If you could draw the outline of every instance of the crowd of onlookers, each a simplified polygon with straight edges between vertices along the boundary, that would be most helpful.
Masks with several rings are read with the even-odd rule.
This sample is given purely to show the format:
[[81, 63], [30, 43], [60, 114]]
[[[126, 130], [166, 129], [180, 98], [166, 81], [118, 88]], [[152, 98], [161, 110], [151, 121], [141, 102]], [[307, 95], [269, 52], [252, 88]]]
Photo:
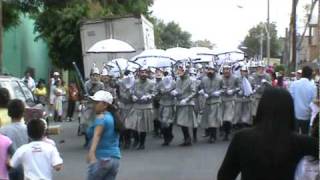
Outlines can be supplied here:
[[26, 124], [24, 121], [25, 103], [18, 99], [14, 99], [10, 100], [10, 96], [8, 90], [4, 88], [0, 88], [0, 156], [0, 179], [5, 180], [12, 179], [12, 180], [35, 179], [52, 179], [52, 167], [57, 171], [62, 168], [63, 161], [60, 156], [55, 144], [54, 141], [46, 137], [46, 133], [47, 129], [45, 120], [41, 119], [33, 119]]

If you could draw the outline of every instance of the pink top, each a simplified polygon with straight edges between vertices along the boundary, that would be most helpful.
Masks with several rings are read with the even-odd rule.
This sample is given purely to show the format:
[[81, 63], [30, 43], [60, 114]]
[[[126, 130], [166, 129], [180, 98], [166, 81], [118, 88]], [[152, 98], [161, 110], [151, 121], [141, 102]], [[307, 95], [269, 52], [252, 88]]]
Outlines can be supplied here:
[[1, 134], [0, 135], [0, 179], [3, 180], [7, 180], [9, 179], [8, 174], [7, 164], [8, 156], [8, 150], [12, 142], [9, 138]]

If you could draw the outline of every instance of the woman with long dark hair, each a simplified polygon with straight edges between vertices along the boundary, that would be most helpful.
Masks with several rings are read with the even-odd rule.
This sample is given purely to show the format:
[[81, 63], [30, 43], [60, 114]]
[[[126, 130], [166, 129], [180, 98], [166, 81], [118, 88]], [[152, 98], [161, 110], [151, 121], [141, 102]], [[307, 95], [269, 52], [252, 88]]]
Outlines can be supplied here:
[[119, 161], [121, 157], [119, 145], [119, 133], [121, 129], [121, 123], [119, 114], [116, 109], [112, 104], [113, 98], [110, 92], [101, 90], [97, 92], [93, 96], [89, 97], [95, 102], [95, 108], [96, 118], [92, 125], [89, 128], [87, 134], [90, 141], [89, 151], [87, 156], [87, 160], [89, 164], [88, 180], [102, 180], [107, 179], [114, 180], [118, 172], [119, 166]]
[[293, 100], [290, 94], [285, 90], [281, 88], [272, 88], [270, 87], [265, 90], [258, 107], [256, 119], [254, 121], [254, 126], [255, 127], [238, 132], [234, 137], [228, 149], [227, 153], [218, 173], [218, 180], [229, 180], [236, 179], [236, 178], [240, 172], [243, 180], [293, 180], [295, 169], [300, 159], [306, 155], [312, 155], [318, 157], [318, 142], [314, 139], [310, 137], [297, 135], [294, 131], [295, 121]]

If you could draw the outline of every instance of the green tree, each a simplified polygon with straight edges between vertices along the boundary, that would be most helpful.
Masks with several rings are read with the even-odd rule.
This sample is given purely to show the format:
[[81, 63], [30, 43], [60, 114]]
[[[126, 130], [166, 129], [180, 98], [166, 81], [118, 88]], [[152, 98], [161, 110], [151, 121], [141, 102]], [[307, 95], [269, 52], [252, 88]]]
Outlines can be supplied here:
[[203, 39], [205, 40], [198, 40], [192, 43], [192, 46], [195, 47], [206, 47], [210, 49], [213, 49], [216, 45], [207, 39]]
[[188, 31], [183, 31], [179, 25], [180, 24], [178, 24], [174, 22], [170, 22], [166, 24], [161, 20], [153, 20], [154, 24], [155, 34], [155, 39], [157, 48], [164, 49], [166, 49], [176, 47], [180, 47], [189, 48], [192, 46], [191, 35]]
[[39, 34], [38, 38], [45, 39], [48, 44], [49, 50], [49, 55], [55, 65], [59, 67], [67, 69], [71, 67], [71, 62], [76, 61], [79, 66], [82, 67], [82, 55], [81, 48], [80, 27], [81, 21], [85, 19], [115, 16], [117, 15], [136, 14], [143, 14], [149, 17], [148, 7], [154, 2], [151, 0], [67, 0], [61, 1], [48, 0], [44, 1], [42, 10], [34, 16], [35, 20], [35, 29]]
[[[264, 23], [259, 23], [258, 25], [250, 29], [248, 34], [243, 41], [240, 46], [244, 46], [248, 48], [244, 49], [243, 49], [248, 55], [252, 57], [260, 54], [260, 47], [261, 31], [263, 35], [263, 56], [266, 57], [267, 55], [267, 35], [265, 25]], [[270, 53], [271, 57], [279, 57], [281, 52], [280, 45], [280, 41], [277, 35], [276, 24], [274, 23], [270, 23]]]
[[10, 1], [3, 1], [2, 3], [3, 7], [3, 26], [5, 30], [7, 30], [20, 24], [20, 14], [34, 13], [37, 12], [41, 3], [39, 1], [41, 0], [26, 0], [22, 1], [16, 0], [12, 0]]

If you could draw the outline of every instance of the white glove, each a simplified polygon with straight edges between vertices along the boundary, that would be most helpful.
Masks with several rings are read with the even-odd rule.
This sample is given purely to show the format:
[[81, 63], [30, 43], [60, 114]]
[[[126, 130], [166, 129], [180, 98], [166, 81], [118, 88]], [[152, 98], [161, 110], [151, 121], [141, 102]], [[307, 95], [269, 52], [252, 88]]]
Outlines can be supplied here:
[[206, 93], [205, 93], [202, 95], [206, 98], [208, 98], [210, 96]]
[[203, 89], [198, 92], [198, 93], [202, 95], [206, 94], [205, 93]]
[[262, 83], [266, 83], [268, 81], [266, 79], [262, 79], [261, 82]]
[[239, 95], [243, 95], [243, 91], [241, 89], [238, 93]]
[[134, 95], [132, 97], [132, 101], [135, 102], [138, 100], [138, 97]]
[[187, 99], [184, 99], [180, 101], [180, 105], [186, 105], [187, 103]]
[[222, 94], [221, 93], [220, 91], [216, 91], [212, 93], [212, 96], [218, 97]]
[[175, 90], [173, 90], [173, 92], [172, 90], [170, 94], [173, 96], [175, 96], [179, 93]]
[[144, 101], [148, 100], [148, 96], [146, 95], [144, 95], [139, 99]]
[[232, 90], [227, 90], [227, 94], [229, 95], [233, 95], [234, 91]]

